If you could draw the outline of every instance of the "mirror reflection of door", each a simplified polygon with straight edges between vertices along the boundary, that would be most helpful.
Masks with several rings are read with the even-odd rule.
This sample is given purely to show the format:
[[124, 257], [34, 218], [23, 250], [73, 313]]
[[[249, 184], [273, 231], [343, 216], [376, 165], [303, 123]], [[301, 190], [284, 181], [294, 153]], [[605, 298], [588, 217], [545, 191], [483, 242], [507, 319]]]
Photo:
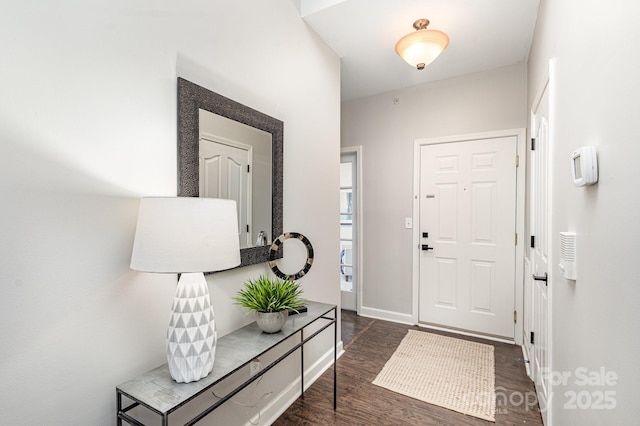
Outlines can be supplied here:
[[340, 262], [341, 308], [349, 310], [357, 311], [357, 298], [358, 280], [356, 263], [358, 246], [357, 241], [357, 199], [356, 164], [357, 158], [355, 152], [341, 153], [340, 176]]
[[[199, 109], [199, 195], [203, 197], [232, 198], [237, 202], [238, 209], [239, 239], [241, 248], [254, 247], [259, 237], [261, 246], [271, 244], [271, 239], [278, 236], [272, 236], [272, 135], [264, 131], [207, 111]], [[205, 181], [207, 188], [202, 185]]]
[[230, 142], [224, 142], [201, 138], [199, 144], [199, 197], [231, 199], [236, 200], [238, 219], [238, 234], [241, 247], [251, 247], [250, 229], [252, 229], [251, 216], [251, 201], [252, 197], [251, 178], [252, 148], [246, 145]]

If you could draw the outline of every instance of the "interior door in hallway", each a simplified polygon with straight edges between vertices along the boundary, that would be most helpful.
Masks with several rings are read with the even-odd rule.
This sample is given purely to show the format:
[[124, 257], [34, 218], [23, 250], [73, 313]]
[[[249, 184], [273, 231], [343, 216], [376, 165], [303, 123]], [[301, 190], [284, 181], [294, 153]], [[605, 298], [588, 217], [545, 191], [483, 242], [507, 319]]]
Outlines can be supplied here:
[[[527, 322], [533, 329], [526, 330], [529, 334], [529, 342], [524, 346], [531, 361], [532, 378], [535, 383], [539, 402], [541, 407], [547, 407], [549, 394], [550, 326], [550, 314], [548, 284], [548, 263], [550, 255], [549, 226], [549, 180], [550, 170], [549, 166], [550, 146], [550, 101], [549, 85], [547, 81], [544, 86], [533, 111], [532, 123], [534, 144], [531, 155], [532, 159], [531, 200], [530, 213], [532, 244], [530, 255], [533, 274], [527, 281], [532, 290], [525, 293], [532, 299], [526, 303], [532, 307], [531, 317]], [[542, 410], [543, 421], [547, 424], [548, 410]]]
[[423, 323], [479, 333], [510, 339], [514, 338], [515, 277], [516, 187], [516, 164], [517, 138], [510, 136], [421, 146], [420, 194], [420, 214], [419, 321]]

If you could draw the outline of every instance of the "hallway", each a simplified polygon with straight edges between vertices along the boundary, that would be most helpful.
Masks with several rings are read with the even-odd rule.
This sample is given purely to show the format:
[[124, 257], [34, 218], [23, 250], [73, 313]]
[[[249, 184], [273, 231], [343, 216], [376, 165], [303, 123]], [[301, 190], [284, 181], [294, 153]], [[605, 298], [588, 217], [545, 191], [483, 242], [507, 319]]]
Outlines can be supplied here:
[[[300, 425], [404, 425], [490, 425], [494, 423], [461, 414], [394, 393], [371, 384], [409, 329], [428, 330], [417, 327], [357, 316], [354, 312], [343, 310], [341, 327], [345, 353], [338, 361], [338, 391], [337, 412], [332, 412], [332, 369], [327, 370], [305, 393], [304, 400], [300, 398], [275, 422], [275, 426]], [[435, 331], [430, 332], [490, 344], [495, 347], [496, 385], [496, 425], [513, 425], [517, 424], [542, 425], [533, 384], [526, 375], [520, 347], [512, 345]]]

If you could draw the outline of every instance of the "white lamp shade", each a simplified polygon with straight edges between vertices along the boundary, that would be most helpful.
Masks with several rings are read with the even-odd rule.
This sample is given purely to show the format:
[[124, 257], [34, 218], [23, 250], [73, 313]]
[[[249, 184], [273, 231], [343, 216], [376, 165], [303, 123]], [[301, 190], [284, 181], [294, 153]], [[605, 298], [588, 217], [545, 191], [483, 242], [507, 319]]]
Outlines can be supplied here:
[[415, 67], [422, 63], [425, 66], [434, 61], [449, 44], [449, 37], [444, 32], [436, 30], [430, 30], [424, 29], [409, 34], [400, 39], [395, 46], [396, 51], [406, 62]]
[[145, 272], [176, 273], [205, 272], [225, 270], [240, 265], [240, 256], [236, 202], [233, 200], [190, 197], [152, 197], [141, 199], [131, 262], [131, 269]]

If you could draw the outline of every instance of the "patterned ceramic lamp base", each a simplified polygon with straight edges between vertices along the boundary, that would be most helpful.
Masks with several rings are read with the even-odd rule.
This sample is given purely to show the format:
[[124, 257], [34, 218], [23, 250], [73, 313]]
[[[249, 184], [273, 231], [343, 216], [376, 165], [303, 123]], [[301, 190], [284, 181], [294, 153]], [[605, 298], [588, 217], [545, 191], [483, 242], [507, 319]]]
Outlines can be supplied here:
[[167, 334], [167, 358], [170, 374], [175, 381], [181, 383], [187, 383], [199, 380], [207, 376], [213, 368], [217, 335], [216, 336], [213, 308], [211, 304], [207, 284], [203, 273], [185, 273], [180, 276], [173, 304], [171, 317]]

